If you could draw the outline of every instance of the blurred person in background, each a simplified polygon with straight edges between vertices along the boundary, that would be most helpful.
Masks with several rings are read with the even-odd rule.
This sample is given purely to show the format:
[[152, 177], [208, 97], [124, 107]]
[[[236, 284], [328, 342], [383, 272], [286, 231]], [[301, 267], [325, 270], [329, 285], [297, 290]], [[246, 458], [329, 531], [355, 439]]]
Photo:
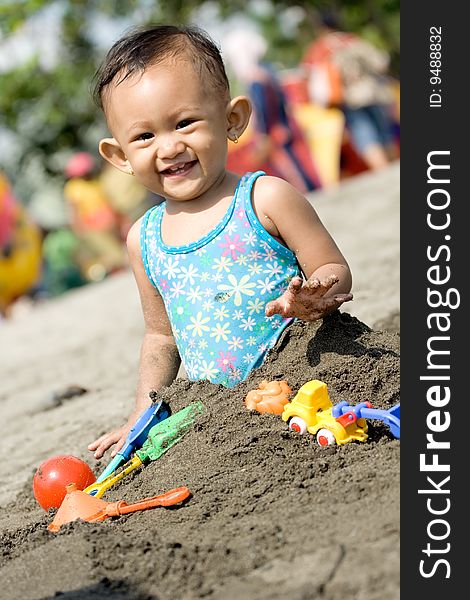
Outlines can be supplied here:
[[38, 282], [41, 274], [41, 234], [39, 229], [27, 213], [25, 209], [15, 197], [6, 177], [0, 170], [0, 319], [8, 317], [15, 301], [22, 296], [29, 293]]
[[63, 192], [65, 201], [69, 212], [71, 230], [78, 238], [79, 244], [76, 254], [76, 258], [83, 276], [89, 281], [99, 281], [109, 274], [119, 270], [127, 265], [127, 257], [120, 230], [120, 217], [112, 207], [101, 182], [99, 165], [94, 156], [86, 152], [78, 152], [72, 156], [66, 165], [65, 170], [66, 181]]
[[346, 128], [354, 148], [370, 170], [381, 169], [398, 155], [393, 131], [392, 106], [394, 99], [389, 82], [386, 76], [389, 64], [388, 54], [362, 39], [355, 34], [341, 31], [336, 16], [326, 11], [318, 15], [317, 36], [307, 49], [302, 61], [308, 80], [309, 95], [312, 102], [327, 107], [338, 107], [344, 112]]
[[[302, 193], [310, 192], [322, 186], [320, 181], [309, 146], [299, 125], [293, 116], [273, 66], [263, 60], [267, 50], [267, 44], [264, 38], [256, 31], [240, 29], [231, 31], [224, 39], [222, 45], [223, 53], [236, 78], [245, 86], [253, 107], [251, 141], [240, 150], [246, 157], [244, 168], [253, 171], [260, 169], [271, 175], [280, 177], [293, 185]], [[229, 153], [228, 167], [234, 169], [235, 165], [231, 166], [231, 157]]]

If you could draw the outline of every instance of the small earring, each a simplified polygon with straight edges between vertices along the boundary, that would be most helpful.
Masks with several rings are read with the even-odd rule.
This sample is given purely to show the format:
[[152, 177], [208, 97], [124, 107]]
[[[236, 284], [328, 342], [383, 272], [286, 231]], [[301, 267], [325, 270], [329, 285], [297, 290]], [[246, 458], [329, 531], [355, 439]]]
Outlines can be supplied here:
[[129, 175], [134, 176], [135, 174], [133, 169], [131, 165], [129, 165]]
[[235, 144], [237, 144], [239, 140], [238, 136], [236, 132], [233, 132], [233, 140], [231, 137], [231, 141]]

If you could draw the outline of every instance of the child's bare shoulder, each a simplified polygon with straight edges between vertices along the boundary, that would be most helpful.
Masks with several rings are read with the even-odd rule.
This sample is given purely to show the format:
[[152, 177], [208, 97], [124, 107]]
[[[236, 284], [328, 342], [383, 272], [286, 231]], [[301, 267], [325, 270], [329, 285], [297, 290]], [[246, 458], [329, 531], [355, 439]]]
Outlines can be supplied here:
[[309, 204], [305, 197], [296, 188], [286, 181], [278, 177], [266, 175], [258, 178], [255, 183], [253, 191], [253, 204], [255, 209], [268, 214], [273, 211], [283, 210], [294, 207], [292, 205], [299, 205], [303, 206]]

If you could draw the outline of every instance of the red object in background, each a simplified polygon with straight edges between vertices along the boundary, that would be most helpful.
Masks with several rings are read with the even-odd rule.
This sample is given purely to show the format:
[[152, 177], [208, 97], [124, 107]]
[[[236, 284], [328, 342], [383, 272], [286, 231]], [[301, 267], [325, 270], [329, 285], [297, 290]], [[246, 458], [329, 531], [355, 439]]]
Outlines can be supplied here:
[[78, 489], [81, 491], [96, 481], [96, 477], [89, 466], [85, 462], [78, 458], [70, 455], [60, 455], [50, 458], [43, 462], [38, 468], [33, 479], [33, 491], [36, 499], [43, 509], [47, 511], [51, 508], [59, 508], [66, 494], [66, 486], [71, 483], [75, 483]]
[[65, 173], [66, 177], [71, 178], [78, 177], [82, 177], [91, 173], [94, 169], [96, 165], [94, 156], [87, 152], [78, 152], [71, 157], [67, 163], [65, 167]]
[[281, 77], [281, 85], [288, 102], [291, 104], [301, 104], [310, 102], [310, 101], [306, 76], [299, 72], [284, 72]]

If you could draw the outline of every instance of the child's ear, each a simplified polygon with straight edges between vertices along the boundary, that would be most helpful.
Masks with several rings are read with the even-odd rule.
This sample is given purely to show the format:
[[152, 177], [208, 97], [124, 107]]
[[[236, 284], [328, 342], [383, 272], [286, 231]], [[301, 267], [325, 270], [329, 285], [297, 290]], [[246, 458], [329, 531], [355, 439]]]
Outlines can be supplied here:
[[230, 101], [227, 105], [226, 116], [227, 114], [227, 137], [233, 141], [238, 141], [239, 138], [245, 130], [248, 125], [252, 110], [251, 103], [247, 97], [243, 96], [237, 96]]
[[133, 170], [118, 141], [114, 138], [103, 138], [99, 144], [99, 151], [102, 157], [118, 169], [128, 174], [133, 174]]

